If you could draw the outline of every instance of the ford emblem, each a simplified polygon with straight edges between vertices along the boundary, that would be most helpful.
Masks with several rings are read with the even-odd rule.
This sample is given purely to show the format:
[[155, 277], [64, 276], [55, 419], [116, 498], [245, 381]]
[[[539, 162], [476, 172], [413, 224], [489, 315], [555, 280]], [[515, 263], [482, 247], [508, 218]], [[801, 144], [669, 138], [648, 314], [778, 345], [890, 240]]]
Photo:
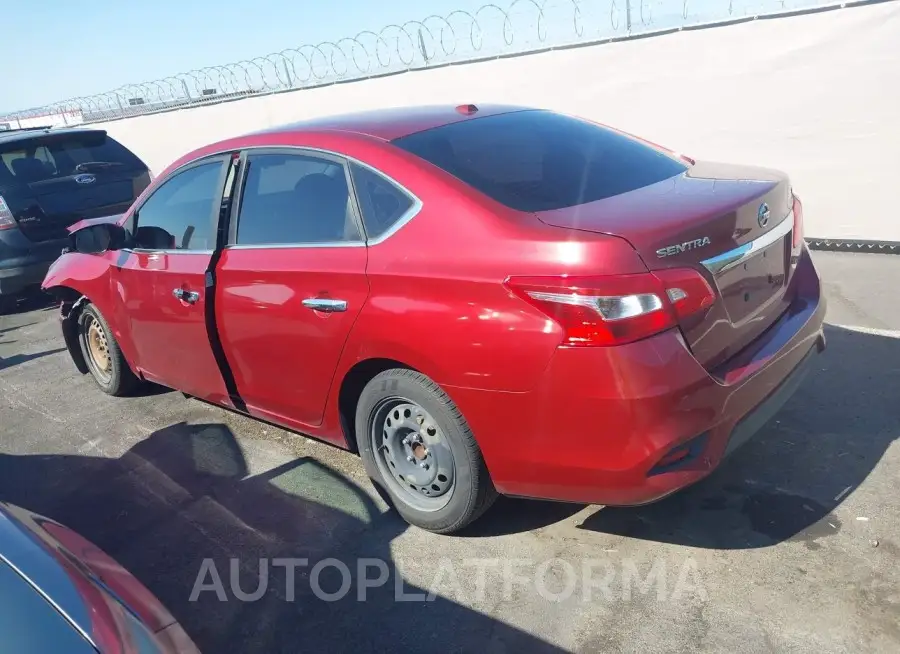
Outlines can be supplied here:
[[75, 182], [79, 184], [85, 185], [94, 183], [96, 180], [96, 176], [92, 174], [81, 174], [74, 177]]
[[762, 203], [758, 210], [758, 223], [761, 228], [765, 228], [769, 221], [770, 215], [770, 211], [768, 206], [766, 203]]

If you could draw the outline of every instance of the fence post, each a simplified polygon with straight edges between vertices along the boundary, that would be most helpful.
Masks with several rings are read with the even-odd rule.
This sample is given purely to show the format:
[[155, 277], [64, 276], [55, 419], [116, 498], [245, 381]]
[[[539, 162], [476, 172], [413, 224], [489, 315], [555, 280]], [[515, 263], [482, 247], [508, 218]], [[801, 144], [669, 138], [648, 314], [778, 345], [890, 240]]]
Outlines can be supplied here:
[[423, 33], [421, 27], [418, 30], [418, 43], [420, 51], [424, 61], [425, 66], [428, 66], [429, 58], [425, 44], [424, 39]]
[[629, 34], [632, 28], [631, 13], [631, 0], [625, 0], [626, 12], [626, 29]]

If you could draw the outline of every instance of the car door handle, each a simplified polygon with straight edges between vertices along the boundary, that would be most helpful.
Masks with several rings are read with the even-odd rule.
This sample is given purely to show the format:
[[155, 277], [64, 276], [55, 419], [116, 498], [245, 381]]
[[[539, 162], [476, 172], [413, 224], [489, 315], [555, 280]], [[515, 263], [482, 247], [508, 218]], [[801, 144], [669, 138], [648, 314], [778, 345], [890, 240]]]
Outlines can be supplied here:
[[191, 291], [187, 291], [181, 288], [175, 288], [172, 293], [174, 297], [185, 302], [189, 304], [194, 304], [199, 300], [200, 296], [198, 292]]
[[304, 307], [318, 311], [330, 313], [333, 312], [343, 312], [347, 310], [347, 301], [327, 298], [308, 298], [301, 301]]

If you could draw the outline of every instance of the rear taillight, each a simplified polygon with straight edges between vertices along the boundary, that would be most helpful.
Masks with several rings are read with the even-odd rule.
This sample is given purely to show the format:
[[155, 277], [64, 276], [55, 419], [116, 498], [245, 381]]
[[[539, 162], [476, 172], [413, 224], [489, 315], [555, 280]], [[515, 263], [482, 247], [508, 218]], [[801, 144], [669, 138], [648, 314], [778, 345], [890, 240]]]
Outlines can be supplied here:
[[10, 229], [16, 227], [17, 224], [8, 206], [2, 196], [0, 196], [0, 230]]
[[715, 293], [707, 281], [698, 271], [691, 269], [667, 269], [651, 273], [662, 283], [666, 290], [667, 297], [678, 320], [681, 321], [711, 307], [715, 300]]
[[514, 293], [549, 317], [563, 328], [565, 345], [618, 345], [642, 339], [674, 327], [683, 319], [708, 308], [715, 302], [715, 294], [701, 274], [693, 269], [675, 269], [650, 273], [597, 277], [510, 277], [506, 284]]
[[793, 195], [793, 205], [792, 209], [793, 213], [793, 221], [792, 243], [793, 249], [799, 248], [803, 241], [803, 210], [801, 200], [795, 195]]

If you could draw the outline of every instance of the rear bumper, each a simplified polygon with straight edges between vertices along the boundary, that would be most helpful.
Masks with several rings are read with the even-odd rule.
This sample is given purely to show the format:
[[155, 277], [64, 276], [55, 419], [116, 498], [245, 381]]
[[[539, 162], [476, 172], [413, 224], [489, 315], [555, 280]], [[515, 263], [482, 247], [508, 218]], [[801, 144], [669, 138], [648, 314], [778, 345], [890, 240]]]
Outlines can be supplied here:
[[480, 444], [497, 490], [509, 495], [612, 505], [632, 505], [653, 502], [708, 475], [722, 460], [757, 432], [789, 399], [825, 344], [823, 330], [825, 307], [816, 272], [808, 253], [803, 253], [792, 281], [794, 300], [787, 313], [722, 369], [707, 372], [691, 354], [677, 329], [648, 339], [617, 348], [559, 348], [538, 387], [528, 393], [500, 393], [458, 388], [447, 389], [468, 420]]
[[17, 229], [0, 230], [0, 294], [13, 294], [30, 287], [39, 286], [53, 261], [57, 258], [67, 243], [66, 239], [35, 243], [29, 240]]
[[[0, 267], [0, 291], [0, 295], [11, 295], [28, 288], [40, 286], [53, 260], [50, 260], [9, 267]], [[0, 262], [0, 266], [4, 263]]]

